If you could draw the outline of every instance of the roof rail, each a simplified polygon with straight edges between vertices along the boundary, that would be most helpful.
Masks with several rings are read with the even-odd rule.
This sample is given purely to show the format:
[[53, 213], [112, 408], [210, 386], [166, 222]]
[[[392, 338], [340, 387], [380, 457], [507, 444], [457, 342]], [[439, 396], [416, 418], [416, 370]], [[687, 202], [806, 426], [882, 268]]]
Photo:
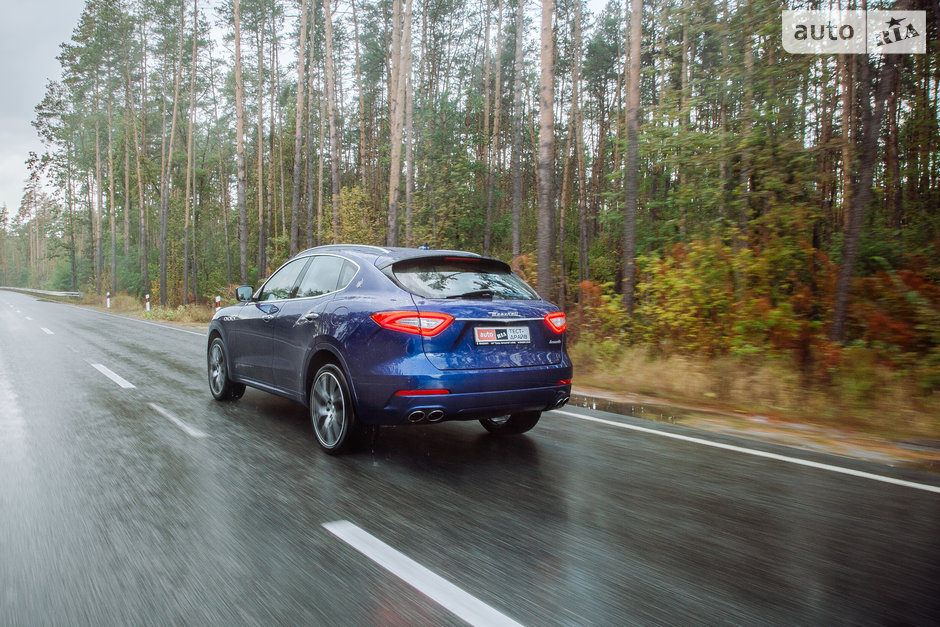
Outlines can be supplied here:
[[333, 250], [340, 249], [338, 250], [358, 249], [387, 254], [390, 250], [382, 247], [363, 244], [327, 244], [308, 249], [306, 250]]

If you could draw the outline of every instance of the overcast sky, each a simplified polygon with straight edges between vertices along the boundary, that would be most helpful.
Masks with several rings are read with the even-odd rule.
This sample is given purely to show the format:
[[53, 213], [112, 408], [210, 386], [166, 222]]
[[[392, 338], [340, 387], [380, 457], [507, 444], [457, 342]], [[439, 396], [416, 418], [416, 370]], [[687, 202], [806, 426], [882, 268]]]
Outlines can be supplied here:
[[[27, 173], [25, 162], [30, 151], [42, 154], [43, 146], [30, 122], [35, 118], [34, 108], [43, 98], [47, 81], [60, 79], [60, 67], [56, 58], [60, 51], [60, 44], [70, 39], [85, 4], [84, 0], [0, 0], [0, 205], [6, 204], [12, 216], [19, 208]], [[590, 0], [589, 7], [598, 13], [607, 0]]]
[[18, 210], [27, 173], [25, 162], [30, 150], [41, 154], [43, 147], [31, 123], [34, 118], [34, 107], [43, 99], [47, 81], [59, 79], [60, 67], [56, 57], [61, 43], [69, 40], [83, 8], [85, 0], [0, 0], [0, 205], [6, 204], [12, 215]]

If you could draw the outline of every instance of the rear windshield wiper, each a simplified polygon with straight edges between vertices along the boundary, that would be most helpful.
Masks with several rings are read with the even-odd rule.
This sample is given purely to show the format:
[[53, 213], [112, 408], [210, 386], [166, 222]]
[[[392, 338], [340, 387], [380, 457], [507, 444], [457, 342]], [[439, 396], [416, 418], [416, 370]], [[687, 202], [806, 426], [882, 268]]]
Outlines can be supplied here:
[[482, 289], [454, 295], [447, 296], [446, 299], [493, 299], [496, 293], [492, 290]]

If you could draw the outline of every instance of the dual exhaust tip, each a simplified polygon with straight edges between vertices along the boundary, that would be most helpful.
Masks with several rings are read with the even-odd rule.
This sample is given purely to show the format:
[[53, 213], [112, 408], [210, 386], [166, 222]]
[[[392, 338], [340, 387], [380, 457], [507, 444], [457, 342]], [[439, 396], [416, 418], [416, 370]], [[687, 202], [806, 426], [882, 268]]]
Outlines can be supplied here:
[[[427, 411], [418, 409], [413, 411], [407, 416], [407, 420], [413, 424], [417, 424], [425, 422], [432, 423], [436, 423], [442, 421], [445, 417], [445, 412], [440, 409], [435, 409]], [[569, 401], [571, 397], [565, 396], [556, 401], [549, 409], [556, 409], [566, 405]]]
[[435, 423], [443, 420], [445, 416], [444, 410], [435, 409], [429, 411], [419, 410], [415, 410], [410, 413], [407, 418], [409, 422], [415, 424], [423, 422]]

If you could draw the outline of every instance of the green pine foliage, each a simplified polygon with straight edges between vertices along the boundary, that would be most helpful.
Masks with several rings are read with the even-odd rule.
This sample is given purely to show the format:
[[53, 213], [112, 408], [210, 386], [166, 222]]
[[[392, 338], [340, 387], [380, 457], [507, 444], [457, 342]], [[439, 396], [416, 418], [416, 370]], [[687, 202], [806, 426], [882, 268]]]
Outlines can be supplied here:
[[[649, 0], [643, 6], [642, 25], [635, 311], [631, 317], [622, 310], [627, 39], [627, 3], [612, 1], [595, 16], [575, 1], [560, 2], [555, 18], [555, 200], [552, 293], [571, 314], [571, 335], [609, 357], [629, 348], [664, 356], [785, 360], [807, 381], [835, 385], [853, 360], [900, 373], [923, 398], [940, 392], [940, 128], [938, 111], [940, 40], [932, 4], [917, 0], [913, 8], [927, 11], [929, 52], [905, 57], [885, 108], [870, 202], [865, 209], [847, 323], [848, 343], [834, 346], [828, 339], [838, 274], [861, 143], [863, 89], [855, 59], [785, 53], [780, 42], [780, 11], [796, 3]], [[20, 208], [0, 208], [0, 283], [102, 293], [110, 288], [113, 239], [118, 290], [157, 302], [161, 245], [166, 253], [168, 306], [230, 296], [239, 275], [239, 220], [236, 198], [233, 14], [230, 1], [200, 2], [197, 16], [190, 0], [88, 1], [71, 40], [62, 45], [62, 74], [37, 105], [35, 125], [48, 150], [30, 159], [30, 176]], [[515, 0], [503, 2], [502, 33], [496, 30], [498, 4], [415, 0], [413, 34], [413, 145], [412, 244], [483, 251], [489, 172], [494, 171], [494, 206], [489, 224], [492, 255], [512, 261], [512, 156], [520, 161], [522, 258], [514, 261], [531, 279], [537, 276], [536, 189], [538, 50], [535, 23], [524, 22], [523, 111], [514, 111]], [[320, 132], [325, 120], [323, 4], [313, 0], [307, 49], [298, 51], [298, 5], [281, 0], [241, 1], [247, 190], [247, 268], [256, 285], [289, 256], [293, 172], [302, 174], [299, 242], [333, 242], [329, 134]], [[334, 16], [335, 55], [339, 67], [340, 185], [338, 240], [383, 245], [388, 239], [390, 0], [358, 0], [356, 20], [343, 2]], [[584, 10], [580, 96], [584, 136], [583, 173], [573, 135], [573, 13]], [[296, 89], [306, 92], [300, 169], [293, 168]], [[193, 119], [192, 208], [186, 230], [187, 133]], [[166, 173], [167, 241], [160, 239], [160, 204]], [[188, 294], [183, 295], [183, 237], [190, 238]], [[398, 240], [404, 242], [406, 207], [403, 170]], [[195, 62], [195, 111], [189, 111], [189, 80]], [[304, 85], [297, 85], [298, 52], [306, 65]], [[522, 127], [521, 145], [512, 145], [516, 114]], [[259, 241], [267, 253], [265, 267], [258, 268]], [[493, 40], [483, 45], [487, 11]], [[176, 83], [176, 131], [170, 132]], [[871, 60], [876, 85], [882, 60]], [[191, 56], [194, 19], [198, 53]], [[259, 210], [266, 226], [259, 238]]]

